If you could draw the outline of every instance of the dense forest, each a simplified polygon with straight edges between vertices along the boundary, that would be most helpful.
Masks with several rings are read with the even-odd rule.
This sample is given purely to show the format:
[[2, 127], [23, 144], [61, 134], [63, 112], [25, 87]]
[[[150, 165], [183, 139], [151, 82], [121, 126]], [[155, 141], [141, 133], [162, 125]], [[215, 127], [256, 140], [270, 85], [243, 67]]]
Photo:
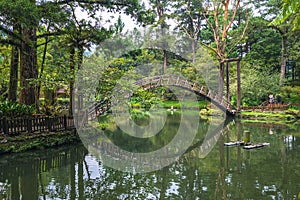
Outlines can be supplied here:
[[[108, 59], [109, 63], [104, 67], [105, 73], [110, 74], [106, 80], [100, 78], [99, 100], [103, 98], [123, 72], [144, 62], [149, 63], [162, 62], [160, 74], [166, 73], [173, 68], [179, 69], [181, 73], [191, 79], [201, 82], [193, 73], [199, 64], [203, 67], [208, 66], [217, 72], [217, 76], [210, 77], [218, 84], [217, 93], [236, 106], [237, 100], [238, 81], [241, 80], [241, 105], [260, 105], [267, 100], [269, 94], [274, 94], [278, 103], [298, 103], [300, 94], [300, 32], [299, 0], [250, 0], [246, 1], [234, 0], [190, 0], [186, 1], [178, 0], [150, 0], [146, 1], [128, 0], [14, 0], [0, 2], [0, 103], [0, 113], [7, 114], [14, 111], [20, 114], [41, 113], [52, 114], [67, 113], [71, 115], [74, 99], [74, 84], [76, 73], [88, 59], [99, 60]], [[116, 59], [109, 60], [113, 53], [105, 50], [102, 44], [117, 48], [120, 43], [135, 47], [139, 47], [156, 27], [160, 27], [163, 32], [174, 32], [192, 41], [190, 47], [191, 53], [190, 60], [183, 60], [179, 58], [172, 52], [161, 49], [156, 50], [144, 48], [131, 52]], [[168, 96], [168, 92], [160, 88], [160, 92], [164, 97]], [[240, 68], [241, 72], [239, 77], [236, 62]], [[148, 93], [141, 96], [147, 98]]]

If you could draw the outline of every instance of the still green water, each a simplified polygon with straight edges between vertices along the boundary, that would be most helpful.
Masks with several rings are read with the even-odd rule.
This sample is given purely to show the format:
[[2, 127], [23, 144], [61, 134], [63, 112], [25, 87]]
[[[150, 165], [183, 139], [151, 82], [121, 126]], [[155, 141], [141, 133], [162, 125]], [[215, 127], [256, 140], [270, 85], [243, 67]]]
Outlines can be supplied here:
[[[90, 199], [108, 200], [121, 199], [180, 199], [187, 200], [202, 199], [206, 200], [215, 199], [235, 199], [239, 200], [254, 199], [300, 199], [300, 127], [295, 125], [291, 126], [256, 123], [247, 123], [231, 122], [223, 128], [219, 135], [215, 135], [216, 142], [212, 147], [210, 152], [203, 158], [199, 156], [200, 148], [206, 134], [208, 125], [207, 121], [200, 121], [199, 129], [192, 146], [179, 160], [160, 170], [147, 173], [132, 173], [119, 171], [105, 166], [100, 158], [93, 155], [81, 144], [74, 146], [70, 146], [3, 156], [0, 157], [0, 199], [24, 200], [51, 199], [77, 199], [81, 200]], [[180, 118], [176, 114], [168, 117], [167, 126], [158, 137], [145, 145], [145, 151], [149, 150], [149, 146], [153, 145], [155, 149], [166, 144], [174, 134]], [[269, 142], [270, 146], [258, 149], [246, 150], [241, 147], [225, 147], [224, 142], [243, 138], [245, 130], [250, 131], [251, 142]], [[141, 140], [129, 143], [119, 130], [112, 130], [109, 137], [122, 147], [134, 151], [134, 147], [143, 147]]]

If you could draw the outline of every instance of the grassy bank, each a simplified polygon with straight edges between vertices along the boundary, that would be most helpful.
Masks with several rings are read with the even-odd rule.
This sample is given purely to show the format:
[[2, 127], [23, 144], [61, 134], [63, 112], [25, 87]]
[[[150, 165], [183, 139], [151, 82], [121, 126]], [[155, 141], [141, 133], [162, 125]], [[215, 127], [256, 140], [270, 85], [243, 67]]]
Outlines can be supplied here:
[[262, 122], [271, 122], [282, 123], [293, 122], [298, 121], [299, 117], [299, 116], [297, 113], [286, 111], [282, 112], [243, 112], [239, 113], [237, 117], [244, 121], [253, 122], [261, 121]]
[[72, 144], [80, 142], [80, 139], [75, 130], [76, 129], [62, 132], [55, 132], [57, 133], [52, 132], [39, 134], [27, 134], [15, 136], [1, 136], [0, 139], [0, 154], [14, 153], [27, 151], [31, 150], [42, 149], [53, 147], [55, 147], [67, 144]]
[[[174, 109], [180, 109], [181, 107], [182, 106], [186, 108], [189, 109], [193, 109], [197, 108], [197, 107], [201, 109], [206, 107], [209, 103], [208, 101], [198, 101], [198, 104], [195, 104], [195, 102], [190, 100], [186, 100], [182, 102], [182, 105], [181, 105], [179, 101], [167, 100], [160, 100], [162, 101], [157, 101], [153, 103], [152, 102], [152, 106], [158, 105], [156, 106], [162, 107], [168, 109], [172, 107], [172, 105]], [[133, 108], [144, 108], [143, 104], [140, 102], [132, 102], [131, 104]]]

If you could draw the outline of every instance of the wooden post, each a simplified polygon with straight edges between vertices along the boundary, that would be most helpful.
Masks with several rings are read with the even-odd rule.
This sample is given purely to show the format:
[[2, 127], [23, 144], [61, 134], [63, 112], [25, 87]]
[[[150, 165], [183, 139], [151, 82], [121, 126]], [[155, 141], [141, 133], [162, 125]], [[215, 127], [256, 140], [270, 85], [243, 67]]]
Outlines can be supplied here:
[[227, 60], [226, 65], [226, 96], [227, 102], [230, 102], [230, 84], [229, 69], [229, 63]]
[[245, 145], [250, 143], [251, 142], [250, 139], [250, 131], [245, 130], [244, 133], [244, 143]]
[[68, 116], [64, 115], [64, 129], [67, 130], [67, 117]]
[[3, 131], [5, 135], [8, 135], [8, 128], [7, 119], [5, 116], [3, 119]]
[[48, 115], [46, 119], [48, 130], [50, 133], [52, 130], [52, 125], [50, 119], [50, 118]]
[[240, 111], [241, 103], [241, 87], [240, 72], [240, 60], [238, 60], [237, 63], [237, 111]]
[[30, 133], [32, 132], [32, 121], [31, 117], [28, 117], [27, 120], [27, 132]]

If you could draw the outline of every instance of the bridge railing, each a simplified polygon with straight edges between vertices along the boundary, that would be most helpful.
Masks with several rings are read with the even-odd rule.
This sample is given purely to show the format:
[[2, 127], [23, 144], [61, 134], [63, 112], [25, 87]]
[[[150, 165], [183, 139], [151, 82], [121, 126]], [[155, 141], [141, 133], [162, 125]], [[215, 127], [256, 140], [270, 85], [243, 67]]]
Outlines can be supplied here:
[[87, 116], [88, 120], [92, 120], [96, 118], [98, 118], [96, 117], [102, 114], [108, 110], [109, 110], [111, 102], [107, 100], [103, 100], [103, 101], [93, 103], [92, 106], [91, 104], [87, 110]]

